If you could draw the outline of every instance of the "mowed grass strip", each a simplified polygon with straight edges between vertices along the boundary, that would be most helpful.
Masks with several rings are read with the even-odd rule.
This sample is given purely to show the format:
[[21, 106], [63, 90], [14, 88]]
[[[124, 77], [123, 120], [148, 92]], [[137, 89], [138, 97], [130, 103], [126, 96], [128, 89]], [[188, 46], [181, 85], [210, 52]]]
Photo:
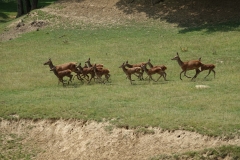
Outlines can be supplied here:
[[[60, 28], [55, 29], [51, 28], [24, 34], [13, 40], [0, 43], [1, 64], [0, 71], [0, 117], [10, 119], [17, 115], [21, 118], [28, 118], [33, 119], [48, 118], [81, 119], [102, 121], [104, 118], [119, 126], [128, 125], [129, 127], [146, 126], [160, 127], [164, 129], [184, 129], [198, 132], [206, 135], [219, 136], [224, 135], [229, 137], [240, 134], [240, 114], [239, 81], [240, 77], [238, 66], [240, 60], [239, 31], [217, 32], [211, 33], [199, 30], [181, 34], [181, 29], [165, 24], [150, 25], [134, 23], [128, 26], [121, 26], [89, 28], [82, 29], [78, 26], [72, 29]], [[101, 63], [110, 70], [111, 82], [104, 85], [92, 82], [88, 85], [75, 79], [73, 83], [66, 87], [58, 84], [58, 80], [54, 74], [49, 71], [49, 67], [43, 65], [50, 57], [55, 65], [70, 62], [84, 63], [90, 57], [92, 63]], [[119, 66], [128, 59], [130, 64], [141, 62], [147, 62], [149, 58], [154, 65], [164, 64], [168, 67], [166, 71], [168, 82], [161, 79], [157, 82], [140, 81], [134, 76], [135, 81], [131, 84]], [[175, 56], [178, 51], [181, 59], [185, 61], [202, 57], [202, 63], [212, 63], [216, 65], [216, 80], [212, 73], [205, 79], [208, 71], [201, 72], [194, 82], [184, 76], [182, 82], [179, 78], [181, 69], [177, 62], [170, 59]], [[206, 85], [210, 88], [196, 89], [195, 85]], [[188, 75], [193, 76], [196, 71], [187, 71]], [[187, 51], [182, 52], [181, 47], [187, 48]]]

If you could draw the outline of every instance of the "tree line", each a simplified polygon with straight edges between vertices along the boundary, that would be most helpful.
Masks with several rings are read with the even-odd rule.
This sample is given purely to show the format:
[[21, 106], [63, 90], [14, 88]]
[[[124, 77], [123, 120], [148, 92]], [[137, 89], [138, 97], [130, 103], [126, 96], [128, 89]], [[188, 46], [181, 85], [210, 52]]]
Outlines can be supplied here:
[[25, 14], [30, 12], [32, 10], [37, 9], [38, 1], [39, 0], [17, 0], [17, 16], [15, 17], [19, 17]]

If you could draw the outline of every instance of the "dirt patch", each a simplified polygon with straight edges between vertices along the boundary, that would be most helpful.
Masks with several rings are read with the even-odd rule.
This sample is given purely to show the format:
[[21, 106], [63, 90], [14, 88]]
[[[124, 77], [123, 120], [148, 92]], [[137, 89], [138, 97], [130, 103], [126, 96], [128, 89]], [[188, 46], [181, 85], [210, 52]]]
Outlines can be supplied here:
[[15, 134], [19, 137], [23, 137], [20, 143], [29, 148], [38, 148], [39, 152], [34, 159], [66, 159], [70, 160], [79, 159], [116, 159], [120, 160], [133, 159], [139, 160], [140, 159], [148, 159], [154, 156], [165, 154], [169, 154], [180, 153], [188, 151], [195, 151], [202, 150], [206, 148], [216, 147], [224, 145], [236, 145], [240, 146], [240, 139], [223, 140], [223, 139], [216, 137], [214, 138], [201, 135], [197, 133], [179, 130], [171, 132], [162, 130], [158, 128], [146, 128], [152, 131], [150, 134], [143, 134], [131, 129], [117, 128], [106, 122], [102, 123], [72, 120], [67, 121], [63, 120], [51, 121], [53, 120], [40, 120], [35, 122], [30, 120], [9, 121], [3, 120], [0, 123], [0, 132], [3, 134]]
[[8, 27], [5, 30], [0, 36], [0, 41], [4, 41], [11, 40], [18, 37], [22, 34], [29, 32], [35, 31], [39, 31], [41, 27], [42, 28], [43, 28], [49, 24], [49, 22], [44, 20], [37, 20], [39, 21], [34, 20], [29, 22], [25, 22], [22, 20], [20, 20], [13, 23]]

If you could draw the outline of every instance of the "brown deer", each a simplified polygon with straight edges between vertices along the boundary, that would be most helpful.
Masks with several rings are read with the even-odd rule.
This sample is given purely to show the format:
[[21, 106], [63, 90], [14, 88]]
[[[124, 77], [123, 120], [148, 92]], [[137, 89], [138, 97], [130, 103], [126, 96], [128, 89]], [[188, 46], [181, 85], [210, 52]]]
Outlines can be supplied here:
[[182, 69], [182, 71], [180, 73], [180, 78], [182, 81], [181, 74], [184, 73], [184, 77], [185, 76], [188, 78], [192, 78], [188, 76], [186, 74], [186, 72], [189, 70], [195, 70], [196, 72], [196, 73], [192, 79], [192, 80], [197, 77], [197, 76], [201, 71], [199, 69], [203, 64], [198, 60], [192, 60], [184, 62], [180, 59], [178, 52], [177, 55], [173, 58], [170, 60], [177, 60], [177, 61], [179, 65]]
[[125, 67], [125, 63], [124, 63], [120, 66], [119, 67], [120, 69], [121, 67], [123, 71], [127, 76], [127, 77], [130, 81], [131, 85], [133, 80], [134, 82], [134, 80], [131, 79], [131, 75], [134, 74], [138, 74], [139, 77], [142, 73], [141, 68], [140, 67], [126, 68]]
[[[88, 67], [93, 67], [93, 66], [90, 62], [90, 58], [84, 63], [88, 64]], [[99, 68], [101, 67], [102, 69], [103, 65], [104, 64], [96, 64], [96, 67]]]
[[[201, 67], [201, 72], [205, 70], [209, 70], [208, 74], [203, 78], [206, 78], [212, 71], [214, 74], [214, 79], [215, 77], [215, 73], [216, 75], [215, 69], [214, 71], [215, 65], [213, 64], [203, 64]], [[201, 57], [200, 56], [199, 61], [201, 61]]]
[[[80, 74], [82, 74], [84, 78], [89, 82], [87, 83], [90, 83], [93, 77], [94, 79], [95, 75], [92, 67], [90, 68], [84, 68], [80, 65], [82, 64], [80, 62], [79, 65], [76, 67], [79, 69], [77, 73], [77, 77], [78, 75], [80, 78]], [[91, 78], [89, 79], [88, 73], [89, 74], [91, 75]], [[88, 79], [87, 79], [84, 77], [88, 77]]]
[[[50, 71], [52, 71], [56, 70], [56, 72], [63, 71], [68, 69], [71, 70], [71, 71], [76, 73], [78, 71], [76, 67], [76, 62], [71, 62], [55, 66], [55, 64], [54, 66], [50, 57], [48, 61], [43, 64], [45, 65], [49, 65]], [[54, 72], [56, 76], [57, 76], [55, 72]], [[56, 68], [53, 70], [51, 69]], [[70, 79], [69, 81], [71, 81]]]
[[110, 70], [105, 68], [97, 68], [97, 67], [96, 63], [93, 67], [94, 72], [98, 80], [99, 78], [100, 82], [105, 83], [104, 80], [102, 82], [102, 76], [104, 75], [106, 80], [109, 82], [110, 74]]
[[64, 87], [64, 82], [63, 77], [67, 76], [67, 77], [71, 78], [69, 79], [68, 83], [69, 85], [69, 81], [71, 82], [73, 75], [70, 73], [73, 72], [69, 69], [64, 70], [60, 71], [58, 71], [57, 72], [56, 67], [52, 67], [54, 68], [50, 69], [50, 71], [53, 71], [56, 76], [57, 76], [59, 80], [63, 85]]
[[162, 71], [164, 71], [165, 75], [164, 74], [165, 79], [167, 75], [165, 71], [167, 68], [165, 65], [159, 65], [153, 66], [150, 59], [149, 59], [147, 63], [145, 64], [148, 64], [150, 68], [161, 68]]
[[[146, 65], [148, 64], [144, 64], [141, 66], [146, 73], [149, 77], [149, 83], [151, 79], [152, 80], [156, 82], [162, 77], [163, 77], [165, 81], [166, 81], [165, 73], [166, 75], [165, 71], [163, 71], [160, 67], [150, 68], [151, 69], [146, 68]], [[154, 74], [158, 74], [161, 76], [155, 81], [152, 77], [153, 73]]]
[[203, 78], [206, 78], [212, 71], [214, 74], [214, 79], [215, 77], [216, 72], [214, 71], [215, 65], [213, 64], [203, 64], [201, 67], [201, 72], [205, 70], [209, 70], [208, 74]]
[[128, 61], [128, 59], [125, 64], [125, 66], [127, 66], [129, 68], [139, 67], [141, 70], [141, 74], [138, 75], [134, 74], [136, 76], [141, 80], [143, 80], [143, 76], [144, 70], [140, 67], [144, 64], [145, 64], [147, 63], [143, 62], [136, 64], [129, 64]]
[[77, 67], [76, 63], [77, 64], [76, 62], [71, 62], [59, 65], [54, 66], [52, 62], [51, 58], [46, 62], [45, 61], [44, 65], [49, 65], [50, 69], [53, 69], [51, 68], [56, 67], [56, 68], [57, 73], [58, 71], [62, 71], [68, 69], [69, 69], [73, 72], [77, 72], [78, 71], [76, 65]]

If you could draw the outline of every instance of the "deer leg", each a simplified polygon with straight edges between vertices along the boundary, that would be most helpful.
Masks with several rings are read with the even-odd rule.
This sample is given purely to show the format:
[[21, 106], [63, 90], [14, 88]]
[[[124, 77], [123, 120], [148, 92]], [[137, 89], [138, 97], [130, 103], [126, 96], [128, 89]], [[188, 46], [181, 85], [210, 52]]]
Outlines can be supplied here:
[[185, 77], [190, 78], [192, 77], [186, 75], [186, 71], [185, 70], [184, 75]]
[[91, 82], [92, 78], [96, 77], [94, 76], [96, 75], [91, 74], [91, 77], [89, 81], [88, 80], [88, 84]]
[[105, 79], [109, 82], [108, 80], [110, 76], [110, 74], [106, 74], [108, 75], [105, 75]]
[[158, 79], [157, 78], [157, 82], [162, 76], [166, 82], [166, 78], [164, 73], [160, 73], [160, 75]]
[[183, 72], [186, 72], [184, 71], [180, 72], [180, 80], [182, 80], [181, 75]]
[[72, 82], [72, 77], [74, 76], [70, 74], [68, 77], [70, 78], [68, 82], [69, 85], [69, 81]]
[[135, 81], [131, 79], [131, 74], [126, 76], [128, 77], [128, 80], [129, 78], [131, 85], [132, 83], [132, 81]]
[[150, 74], [149, 76], [149, 81], [150, 83], [150, 79], [154, 81], [154, 82], [158, 82], [154, 80]]
[[212, 70], [209, 70], [208, 74], [203, 78], [205, 78], [210, 74]]
[[196, 73], [192, 79], [191, 80], [195, 79], [197, 76], [201, 71], [198, 69], [196, 69]]
[[216, 74], [214, 70], [212, 70], [214, 73], [214, 77], [215, 79], [215, 74]]
[[165, 71], [164, 72], [164, 76], [163, 76], [165, 81], [167, 81], [166, 78], [167, 75]]

